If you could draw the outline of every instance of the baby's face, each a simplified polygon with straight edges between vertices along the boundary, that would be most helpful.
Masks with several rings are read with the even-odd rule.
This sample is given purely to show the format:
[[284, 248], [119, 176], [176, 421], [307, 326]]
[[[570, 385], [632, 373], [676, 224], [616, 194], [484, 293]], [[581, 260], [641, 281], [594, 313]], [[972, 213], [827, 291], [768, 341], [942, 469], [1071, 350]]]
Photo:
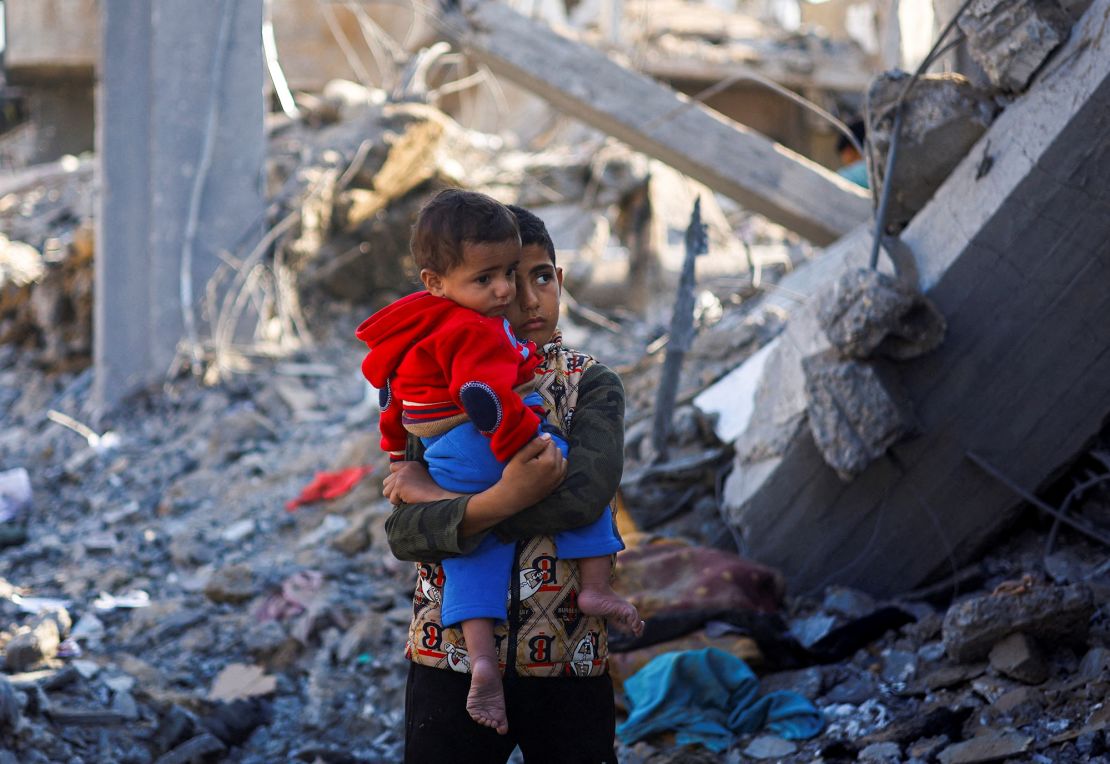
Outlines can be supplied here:
[[529, 245], [522, 248], [522, 254], [516, 274], [516, 297], [510, 305], [506, 314], [516, 336], [522, 340], [532, 340], [539, 348], [549, 341], [557, 328], [560, 309], [561, 291], [563, 277], [562, 270], [553, 265], [547, 252], [539, 245]]
[[469, 243], [463, 244], [463, 262], [442, 274], [433, 272], [427, 269], [421, 272], [421, 277], [430, 293], [445, 298], [488, 317], [505, 316], [508, 309], [516, 297], [516, 271], [521, 258], [521, 247], [517, 239], [500, 242]]

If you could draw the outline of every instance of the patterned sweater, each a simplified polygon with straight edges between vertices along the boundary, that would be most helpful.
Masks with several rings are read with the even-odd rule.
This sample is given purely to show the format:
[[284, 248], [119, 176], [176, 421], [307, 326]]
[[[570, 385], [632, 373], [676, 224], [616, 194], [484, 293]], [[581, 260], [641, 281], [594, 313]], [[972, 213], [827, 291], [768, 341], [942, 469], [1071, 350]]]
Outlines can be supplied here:
[[[575, 603], [580, 586], [576, 563], [557, 559], [552, 534], [597, 520], [615, 495], [623, 467], [624, 392], [618, 376], [589, 356], [564, 348], [558, 335], [545, 348], [538, 389], [549, 409], [549, 421], [565, 429], [570, 447], [567, 477], [557, 490], [543, 500], [492, 529], [504, 541], [516, 541], [508, 623], [499, 624], [494, 633], [500, 660], [506, 672], [526, 676], [596, 676], [606, 673], [608, 652], [604, 620], [581, 615]], [[443, 628], [439, 615], [443, 574], [439, 559], [468, 553], [481, 542], [484, 533], [460, 539], [459, 529], [469, 496], [396, 508], [386, 524], [391, 549], [398, 558], [417, 562], [418, 579], [414, 599], [414, 614], [405, 655], [419, 664], [464, 671], [469, 669], [460, 631]]]

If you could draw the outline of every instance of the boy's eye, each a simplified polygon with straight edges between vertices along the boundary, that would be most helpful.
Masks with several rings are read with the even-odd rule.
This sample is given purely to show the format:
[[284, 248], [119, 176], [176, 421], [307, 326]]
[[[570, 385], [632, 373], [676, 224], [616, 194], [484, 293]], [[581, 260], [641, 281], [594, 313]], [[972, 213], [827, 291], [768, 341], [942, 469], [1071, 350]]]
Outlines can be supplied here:
[[515, 266], [514, 266], [507, 269], [507, 276], [512, 277], [514, 277], [516, 273], [517, 269]]
[[481, 275], [476, 278], [476, 282], [483, 285], [489, 283], [490, 279], [489, 275]]
[[545, 285], [551, 282], [551, 275], [546, 273], [536, 275], [536, 280], [537, 284], [541, 285]]

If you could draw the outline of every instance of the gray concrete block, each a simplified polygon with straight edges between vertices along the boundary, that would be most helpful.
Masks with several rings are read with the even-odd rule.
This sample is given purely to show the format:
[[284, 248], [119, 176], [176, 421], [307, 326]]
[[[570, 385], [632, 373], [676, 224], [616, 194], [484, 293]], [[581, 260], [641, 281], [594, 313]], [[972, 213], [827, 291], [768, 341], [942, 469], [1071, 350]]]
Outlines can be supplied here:
[[818, 318], [829, 340], [845, 356], [862, 360], [877, 355], [897, 360], [907, 360], [933, 350], [943, 341], [945, 326], [943, 317], [930, 301], [907, 284], [874, 269], [857, 269], [844, 273], [831, 290], [821, 296], [818, 311]]
[[[989, 127], [998, 109], [990, 94], [976, 87], [959, 73], [923, 75], [906, 98], [898, 151], [886, 221], [888, 231], [900, 231], [928, 202], [942, 183]], [[889, 182], [884, 176], [890, 146], [897, 103], [909, 78], [905, 72], [893, 71], [879, 75], [869, 88], [868, 99], [871, 116], [868, 133], [874, 151], [877, 182], [880, 189]]]
[[826, 462], [846, 481], [862, 473], [870, 463], [883, 455], [889, 447], [912, 434], [916, 428], [911, 405], [893, 369], [880, 363], [844, 359], [834, 352], [830, 351], [805, 358], [802, 363], [806, 381], [808, 423], [814, 439]]
[[1047, 58], [1067, 37], [1073, 19], [1056, 0], [976, 0], [959, 19], [958, 26], [967, 38], [970, 54], [983, 69], [994, 86], [1002, 91], [1016, 93], [1024, 90], [1035, 72], [1041, 67]]

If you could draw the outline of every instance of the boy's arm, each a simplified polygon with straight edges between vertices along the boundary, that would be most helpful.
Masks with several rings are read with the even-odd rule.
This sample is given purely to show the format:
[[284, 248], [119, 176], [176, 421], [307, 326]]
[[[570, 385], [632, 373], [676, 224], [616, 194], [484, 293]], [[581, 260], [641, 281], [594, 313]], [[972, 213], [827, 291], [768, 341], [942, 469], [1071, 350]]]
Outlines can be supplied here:
[[601, 364], [596, 364], [584, 372], [580, 383], [577, 404], [567, 435], [569, 451], [566, 477], [560, 486], [543, 500], [503, 521], [494, 528], [495, 533], [503, 541], [525, 540], [534, 536], [554, 534], [586, 525], [598, 519], [614, 497], [620, 484], [624, 460], [624, 416], [625, 402], [623, 385], [615, 373]]
[[[619, 377], [605, 366], [598, 364], [585, 371], [580, 384], [577, 404], [568, 435], [570, 446], [566, 477], [558, 488], [539, 503], [508, 518], [495, 527], [496, 534], [504, 541], [523, 540], [538, 535], [550, 535], [586, 525], [599, 518], [616, 493], [623, 469], [624, 393]], [[400, 560], [430, 562], [467, 554], [479, 545], [488, 530], [465, 536], [464, 522], [470, 501], [488, 501], [496, 489], [492, 488], [475, 496], [466, 495], [438, 501], [397, 505], [385, 525], [392, 553]]]
[[398, 559], [428, 562], [469, 553], [479, 544], [491, 527], [543, 498], [562, 481], [566, 471], [566, 460], [551, 439], [542, 437], [531, 440], [507, 463], [501, 480], [489, 489], [474, 495], [459, 495], [442, 489], [434, 483], [418, 460], [420, 452], [408, 453], [409, 461], [390, 466], [391, 474], [386, 479], [383, 493], [392, 500], [407, 498], [415, 503], [396, 506], [386, 522], [387, 537], [392, 551]]

